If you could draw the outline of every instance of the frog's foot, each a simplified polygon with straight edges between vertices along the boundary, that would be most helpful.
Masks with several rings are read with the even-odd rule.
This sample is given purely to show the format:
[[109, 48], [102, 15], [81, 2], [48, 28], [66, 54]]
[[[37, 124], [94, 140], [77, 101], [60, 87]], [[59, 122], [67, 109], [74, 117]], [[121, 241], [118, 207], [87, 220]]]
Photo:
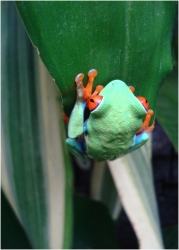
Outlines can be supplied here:
[[89, 82], [90, 80], [94, 81], [94, 79], [97, 75], [98, 73], [96, 69], [91, 69], [88, 73]]
[[77, 98], [79, 100], [84, 99], [84, 95], [83, 92], [84, 88], [83, 83], [84, 74], [82, 73], [81, 73], [77, 75], [75, 79], [76, 84]]
[[91, 96], [95, 96], [99, 94], [102, 90], [104, 87], [102, 85], [98, 85], [95, 90]]
[[91, 69], [88, 73], [88, 81], [87, 86], [83, 89], [84, 99], [86, 100], [90, 97], [92, 93], [92, 89], [94, 80], [98, 73], [95, 69]]
[[147, 127], [145, 131], [147, 132], [151, 132], [154, 128], [155, 127], [155, 123], [154, 121], [152, 125]]
[[147, 133], [144, 132], [138, 135], [135, 135], [133, 138], [131, 147], [127, 150], [126, 154], [131, 152], [135, 150], [140, 147], [147, 142], [148, 138], [149, 138]]
[[73, 154], [79, 158], [84, 162], [86, 162], [88, 158], [87, 157], [85, 151], [86, 146], [85, 141], [86, 140], [79, 141], [76, 139], [67, 138], [66, 141], [67, 147], [68, 145], [68, 150]]
[[[86, 87], [84, 89], [83, 82], [84, 75], [85, 74], [81, 73], [76, 76], [75, 80], [77, 87], [77, 96], [81, 98], [82, 96], [84, 100], [86, 100], [90, 97], [92, 93], [92, 89], [94, 80], [98, 73], [97, 72], [95, 69], [91, 69], [88, 73], [88, 82]], [[96, 94], [97, 93], [98, 93], [98, 95], [101, 90], [102, 90], [102, 86], [98, 87], [98, 85], [95, 91], [95, 96]]]
[[135, 89], [133, 86], [129, 86], [129, 90], [130, 89], [132, 93], [133, 91], [134, 93]]
[[145, 131], [148, 132], [152, 131], [154, 128], [154, 122], [150, 127], [149, 125], [151, 118], [152, 117], [154, 113], [153, 110], [148, 110], [144, 121], [141, 128], [138, 130], [136, 134], [138, 134], [136, 135], [140, 134]]

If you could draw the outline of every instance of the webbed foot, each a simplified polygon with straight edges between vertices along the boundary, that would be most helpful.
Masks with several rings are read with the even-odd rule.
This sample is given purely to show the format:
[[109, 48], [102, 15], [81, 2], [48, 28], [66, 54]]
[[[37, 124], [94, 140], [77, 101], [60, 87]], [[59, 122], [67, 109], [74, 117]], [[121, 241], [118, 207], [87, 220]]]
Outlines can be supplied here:
[[144, 132], [138, 135], [135, 135], [133, 138], [131, 147], [128, 149], [126, 153], [129, 153], [135, 150], [140, 147], [147, 142], [147, 141], [149, 137], [147, 133]]
[[79, 100], [85, 99], [84, 98], [84, 90], [83, 81], [84, 75], [85, 74], [81, 73], [77, 75], [75, 79], [76, 84], [77, 98]]
[[83, 89], [84, 99], [86, 100], [90, 97], [92, 93], [92, 89], [94, 80], [98, 73], [97, 70], [93, 69], [91, 69], [88, 73], [88, 81], [87, 86]]
[[152, 117], [154, 113], [153, 110], [148, 110], [144, 121], [141, 128], [138, 130], [136, 134], [138, 135], [145, 131], [148, 132], [152, 131], [154, 128], [154, 122], [150, 127], [149, 125], [151, 118]]
[[66, 143], [70, 152], [79, 158], [84, 162], [86, 162], [88, 159], [85, 152], [86, 145], [85, 140], [77, 141], [79, 140], [75, 139], [67, 138], [66, 141]]

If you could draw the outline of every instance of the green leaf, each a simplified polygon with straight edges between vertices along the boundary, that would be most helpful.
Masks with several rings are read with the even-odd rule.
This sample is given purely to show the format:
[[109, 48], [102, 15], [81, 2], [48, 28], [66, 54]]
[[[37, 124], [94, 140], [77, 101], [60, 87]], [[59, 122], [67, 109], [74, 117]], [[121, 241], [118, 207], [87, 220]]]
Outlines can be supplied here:
[[108, 207], [111, 217], [115, 220], [118, 218], [120, 213], [122, 209], [122, 205], [113, 179], [109, 170], [108, 166], [106, 162], [95, 162], [92, 169], [92, 173], [90, 187], [90, 197], [95, 200], [97, 201], [101, 201], [103, 203]]
[[159, 95], [157, 101], [156, 112], [156, 116], [159, 122], [162, 126], [166, 132], [168, 136], [176, 150], [178, 150], [178, 68], [176, 65], [173, 70], [169, 76], [168, 76], [160, 90]]
[[114, 222], [110, 217], [109, 213], [106, 207], [100, 202], [94, 201], [84, 197], [78, 195], [74, 195], [74, 229], [73, 248], [78, 249], [114, 249], [118, 248], [117, 239], [115, 231]]
[[7, 198], [24, 229], [33, 248], [41, 249], [58, 248], [70, 248], [72, 239], [72, 183], [73, 179], [70, 158], [65, 143], [65, 129], [61, 114], [62, 112], [60, 98], [58, 91], [49, 74], [37, 57], [17, 13], [13, 2], [2, 2], [2, 62], [2, 154], [2, 188]]
[[85, 75], [90, 69], [95, 68], [99, 73], [94, 85], [101, 84], [106, 85], [110, 80], [119, 79], [135, 87], [137, 95], [141, 95], [146, 97], [150, 103], [150, 108], [154, 110], [158, 91], [161, 84], [164, 78], [172, 69], [171, 53], [171, 39], [173, 23], [174, 18], [177, 11], [177, 2], [171, 1], [146, 1], [142, 2], [132, 1], [103, 2], [97, 1], [88, 2], [72, 1], [65, 2], [49, 1], [35, 1], [30, 2], [17, 1], [16, 5], [32, 42], [37, 48], [44, 63], [57, 84], [62, 96], [64, 109], [68, 116], [73, 108], [76, 96], [74, 80], [75, 76], [82, 71]]
[[107, 161], [116, 186], [123, 207], [131, 222], [133, 228], [137, 236], [140, 249], [162, 249], [163, 247], [162, 239], [160, 229], [160, 225], [158, 215], [153, 183], [151, 161], [151, 145], [149, 140], [144, 146], [135, 151], [116, 160], [112, 161]]
[[170, 226], [163, 228], [162, 233], [163, 233], [163, 237], [164, 241], [165, 249], [178, 249], [178, 225], [174, 225]]
[[2, 231], [1, 238], [1, 249], [29, 249], [33, 248], [31, 247], [26, 234], [25, 233], [22, 227], [12, 209], [5, 196], [3, 192], [1, 190], [1, 233]]

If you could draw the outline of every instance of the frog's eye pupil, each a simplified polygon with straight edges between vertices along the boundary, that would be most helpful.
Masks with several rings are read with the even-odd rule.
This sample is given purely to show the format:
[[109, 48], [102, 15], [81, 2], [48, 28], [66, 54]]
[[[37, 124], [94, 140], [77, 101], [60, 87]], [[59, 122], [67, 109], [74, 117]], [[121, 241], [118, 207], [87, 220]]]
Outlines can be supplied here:
[[146, 103], [148, 103], [148, 100], [146, 98]]
[[89, 100], [92, 102], [94, 102], [94, 100], [92, 99]]

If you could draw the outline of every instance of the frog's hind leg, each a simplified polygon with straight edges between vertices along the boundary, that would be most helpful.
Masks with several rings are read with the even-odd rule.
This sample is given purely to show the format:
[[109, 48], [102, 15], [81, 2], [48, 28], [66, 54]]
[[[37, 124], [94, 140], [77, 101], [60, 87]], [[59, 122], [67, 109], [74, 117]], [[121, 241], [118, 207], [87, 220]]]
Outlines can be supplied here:
[[132, 144], [131, 146], [124, 154], [117, 157], [112, 158], [109, 160], [115, 160], [115, 159], [123, 156], [135, 150], [140, 147], [147, 142], [148, 138], [149, 138], [147, 133], [144, 132], [139, 135], [134, 135], [133, 139], [132, 140]]
[[88, 161], [87, 160], [87, 156], [85, 150], [86, 152], [86, 143], [84, 139], [80, 140], [76, 139], [68, 138], [66, 139], [66, 143], [70, 152], [79, 158], [84, 162]]
[[135, 150], [140, 147], [147, 142], [147, 141], [149, 137], [147, 133], [144, 132], [138, 135], [135, 135], [133, 138], [131, 147], [128, 149], [126, 153], [129, 153]]

